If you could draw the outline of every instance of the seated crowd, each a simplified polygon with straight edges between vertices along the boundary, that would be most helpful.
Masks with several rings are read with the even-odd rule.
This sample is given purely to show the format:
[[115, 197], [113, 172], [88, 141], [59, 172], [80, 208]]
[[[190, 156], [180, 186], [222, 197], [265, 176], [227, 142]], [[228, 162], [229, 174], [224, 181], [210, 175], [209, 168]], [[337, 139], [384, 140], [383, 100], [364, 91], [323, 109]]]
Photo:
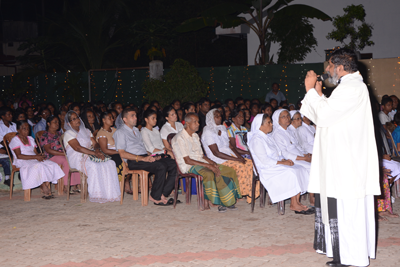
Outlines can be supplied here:
[[[8, 143], [13, 159], [13, 164], [20, 169], [20, 178], [23, 189], [31, 189], [40, 186], [45, 199], [54, 198], [47, 184], [56, 183], [63, 177], [64, 189], [72, 194], [80, 191], [80, 175], [87, 175], [89, 201], [102, 203], [121, 200], [120, 182], [124, 183], [125, 193], [133, 194], [129, 178], [123, 177], [123, 160], [130, 170], [145, 170], [154, 175], [149, 198], [155, 205], [167, 206], [173, 204], [173, 199], [169, 197], [173, 191], [178, 171], [202, 176], [206, 208], [217, 205], [219, 212], [238, 209], [235, 205], [238, 200], [244, 198], [250, 204], [252, 200], [253, 169], [258, 171], [262, 185], [267, 191], [272, 202], [276, 203], [291, 198], [290, 209], [297, 214], [314, 214], [314, 196], [310, 194], [310, 206], [302, 205], [300, 196], [307, 192], [316, 129], [316, 125], [300, 113], [301, 101], [289, 105], [274, 83], [275, 92], [267, 94], [268, 102], [262, 103], [257, 99], [249, 100], [239, 97], [234, 101], [228, 98], [224, 103], [203, 98], [196, 102], [181, 103], [178, 99], [162, 109], [157, 101], [145, 103], [139, 108], [132, 104], [124, 106], [116, 101], [107, 107], [102, 101], [95, 104], [66, 102], [59, 110], [51, 103], [32, 107], [30, 102], [20, 102], [17, 110], [4, 106], [0, 108], [0, 134], [1, 142], [6, 134], [16, 132], [16, 136]], [[396, 184], [400, 193], [400, 163], [392, 158], [400, 148], [400, 114], [396, 112], [398, 101], [396, 96], [384, 96], [378, 110], [381, 132], [379, 136], [383, 154], [382, 166], [385, 174], [383, 179], [384, 197], [377, 200], [379, 215], [395, 217], [391, 205], [390, 185]], [[5, 176], [4, 183], [10, 185], [10, 165], [5, 145], [2, 141], [0, 147], [0, 160]], [[72, 173], [70, 181], [71, 188], [67, 188], [69, 167], [76, 169], [78, 173]], [[256, 184], [254, 199], [260, 196], [260, 184]], [[175, 134], [171, 141], [167, 140], [170, 134]], [[37, 145], [34, 138], [39, 136]], [[38, 152], [38, 144], [43, 153]]]

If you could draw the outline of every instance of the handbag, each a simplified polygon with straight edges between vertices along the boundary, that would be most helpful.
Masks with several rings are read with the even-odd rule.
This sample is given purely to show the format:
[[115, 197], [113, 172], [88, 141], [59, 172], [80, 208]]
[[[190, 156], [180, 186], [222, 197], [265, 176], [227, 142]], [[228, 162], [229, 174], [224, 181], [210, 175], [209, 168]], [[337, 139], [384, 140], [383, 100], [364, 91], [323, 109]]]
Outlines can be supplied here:
[[105, 154], [102, 152], [105, 157], [104, 160], [97, 157], [93, 155], [89, 155], [89, 159], [94, 162], [96, 162], [96, 163], [109, 161], [111, 158], [110, 156]]

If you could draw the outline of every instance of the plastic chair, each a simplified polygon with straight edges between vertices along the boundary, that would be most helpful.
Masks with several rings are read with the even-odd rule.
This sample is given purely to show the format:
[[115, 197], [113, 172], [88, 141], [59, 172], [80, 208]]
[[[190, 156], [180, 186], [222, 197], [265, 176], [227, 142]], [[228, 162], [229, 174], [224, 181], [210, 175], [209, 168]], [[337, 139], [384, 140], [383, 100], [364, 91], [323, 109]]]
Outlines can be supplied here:
[[[4, 136], [3, 141], [5, 147], [11, 164], [11, 168], [10, 185], [10, 199], [12, 199], [13, 189], [13, 185], [14, 175], [15, 173], [20, 171], [20, 168], [17, 168], [13, 163], [13, 162], [9, 148], [9, 144], [11, 140], [11, 139], [15, 137], [17, 133], [15, 132], [11, 133], [9, 133]], [[24, 201], [30, 201], [31, 195], [31, 189], [26, 189], [28, 190], [24, 190]]]
[[[178, 195], [178, 189], [179, 179], [184, 178], [186, 179], [186, 204], [190, 204], [191, 202], [191, 179], [192, 177], [196, 179], [196, 185], [198, 204], [198, 209], [202, 211], [205, 209], [204, 205], [205, 199], [204, 201], [203, 179], [202, 175], [197, 175], [193, 173], [182, 173], [176, 160], [175, 154], [173, 153], [177, 167], [178, 174], [175, 180], [174, 202], [174, 207], [175, 209]], [[170, 133], [167, 138], [167, 142], [169, 143], [171, 148], [172, 148], [171, 142], [173, 138], [176, 134], [174, 133]]]
[[82, 172], [74, 168], [71, 168], [68, 158], [65, 151], [64, 140], [63, 141], [64, 133], [60, 138], [60, 142], [62, 146], [63, 151], [68, 163], [69, 169], [67, 184], [67, 200], [69, 200], [70, 194], [70, 190], [71, 174], [74, 173], [78, 172], [80, 174], [81, 184], [81, 194], [80, 192], [81, 198], [81, 203], [85, 203], [88, 195], [87, 176]]
[[149, 185], [148, 180], [149, 182], [149, 172], [148, 172], [144, 170], [131, 170], [129, 169], [127, 164], [124, 160], [120, 154], [122, 161], [123, 166], [122, 175], [125, 178], [120, 181], [121, 193], [121, 199], [120, 204], [124, 203], [123, 202], [124, 191], [124, 187], [126, 175], [131, 174], [132, 176], [132, 184], [133, 196], [133, 200], [138, 200], [138, 185], [139, 177], [140, 175], [141, 183], [141, 202], [142, 206], [146, 206], [148, 205]]
[[[252, 192], [251, 212], [253, 213], [254, 212], [255, 200], [255, 194], [256, 182], [259, 181], [260, 185], [260, 207], [263, 208], [265, 207], [265, 196], [266, 190], [259, 178], [259, 173], [253, 159], [252, 154], [247, 143], [247, 133], [242, 136], [244, 144], [248, 147], [248, 149], [250, 157], [254, 164], [252, 165], [254, 166], [253, 171]], [[285, 214], [285, 205], [284, 201], [280, 201], [277, 205], [278, 210], [278, 214], [283, 215]], [[269, 198], [269, 203], [271, 203], [271, 201]]]

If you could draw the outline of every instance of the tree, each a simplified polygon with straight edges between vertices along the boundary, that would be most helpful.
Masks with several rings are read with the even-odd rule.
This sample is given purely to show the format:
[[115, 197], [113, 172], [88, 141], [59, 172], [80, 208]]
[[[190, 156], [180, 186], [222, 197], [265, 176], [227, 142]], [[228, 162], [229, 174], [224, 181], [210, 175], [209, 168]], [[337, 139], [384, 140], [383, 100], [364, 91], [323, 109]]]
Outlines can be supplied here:
[[[333, 25], [336, 29], [331, 32], [327, 35], [327, 39], [331, 39], [342, 43], [343, 47], [351, 49], [355, 51], [359, 51], [363, 50], [365, 46], [370, 46], [374, 45], [374, 42], [370, 40], [372, 33], [373, 27], [365, 22], [365, 18], [366, 14], [363, 5], [350, 5], [343, 9], [346, 13], [342, 16], [338, 16], [334, 17], [333, 21]], [[356, 26], [357, 21], [362, 25]]]
[[308, 19], [298, 15], [296, 16], [292, 16], [287, 18], [281, 17], [276, 18], [271, 22], [269, 30], [266, 35], [266, 39], [267, 43], [274, 42], [280, 43], [280, 48], [278, 52], [279, 57], [277, 63], [280, 64], [288, 64], [304, 60], [307, 54], [317, 45], [317, 41], [313, 34], [313, 30], [314, 26], [310, 23]]
[[[182, 23], [176, 30], [182, 32], [193, 31], [210, 26], [214, 27], [219, 26], [223, 28], [229, 28], [244, 24], [248, 25], [257, 35], [260, 43], [254, 61], [255, 65], [263, 65], [269, 63], [268, 46], [268, 41], [266, 41], [267, 31], [273, 19], [278, 18], [286, 19], [292, 16], [296, 16], [300, 15], [307, 18], [316, 18], [324, 21], [332, 19], [328, 15], [321, 11], [310, 6], [298, 4], [292, 5], [287, 5], [295, 0], [279, 0], [274, 4], [270, 6], [272, 0], [250, 0], [243, 3], [222, 3], [217, 5], [202, 12], [199, 17], [190, 19]], [[246, 14], [250, 15], [251, 19], [247, 19], [239, 14]]]
[[54, 70], [61, 69], [64, 71], [71, 69], [79, 71], [85, 71], [102, 68], [108, 52], [122, 46], [124, 35], [120, 22], [122, 16], [126, 15], [125, 0], [100, 0], [95, 2], [88, 0], [78, 0], [74, 6], [66, 0], [63, 14], [59, 16], [54, 15], [53, 19], [45, 18], [48, 28], [46, 34], [35, 39], [28, 40], [19, 47], [19, 50], [27, 50], [25, 54], [19, 58], [22, 64], [29, 65], [34, 68], [38, 68], [44, 72], [50, 72]]
[[186, 61], [181, 59], [176, 59], [172, 66], [170, 71], [159, 80], [155, 79], [148, 79], [143, 85], [142, 90], [145, 95], [145, 98], [149, 101], [155, 100], [159, 101], [161, 106], [167, 106], [175, 99], [182, 101], [180, 102], [196, 101], [207, 94], [208, 90], [208, 84], [199, 75], [196, 69]]

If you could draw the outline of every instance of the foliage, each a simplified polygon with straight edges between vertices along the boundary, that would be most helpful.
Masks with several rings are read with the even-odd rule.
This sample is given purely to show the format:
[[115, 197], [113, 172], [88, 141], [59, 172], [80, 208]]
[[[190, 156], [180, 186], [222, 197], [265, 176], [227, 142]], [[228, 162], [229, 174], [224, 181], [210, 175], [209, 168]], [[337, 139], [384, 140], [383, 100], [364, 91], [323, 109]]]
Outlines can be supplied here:
[[[295, 0], [279, 0], [274, 4], [270, 6], [272, 0], [250, 0], [243, 4], [236, 4], [227, 2], [219, 4], [202, 12], [198, 17], [187, 20], [176, 29], [181, 32], [195, 31], [205, 27], [211, 26], [213, 27], [220, 26], [223, 28], [229, 28], [244, 24], [250, 27], [257, 35], [260, 42], [255, 58], [255, 65], [262, 65], [266, 64], [270, 61], [268, 53], [270, 42], [266, 40], [267, 31], [274, 18], [279, 18], [286, 19], [292, 16], [300, 16], [308, 18], [316, 18], [324, 21], [332, 19], [328, 15], [321, 11], [310, 6], [298, 4], [294, 5], [287, 5]], [[249, 20], [239, 14], [247, 14], [251, 16]]]
[[199, 75], [196, 69], [186, 61], [181, 59], [176, 59], [171, 67], [171, 70], [166, 75], [162, 76], [162, 80], [153, 79], [147, 80], [143, 85], [142, 90], [145, 95], [145, 98], [149, 101], [158, 100], [161, 106], [168, 106], [175, 98], [183, 102], [192, 101], [196, 101], [207, 94], [208, 90], [208, 84]]
[[269, 30], [266, 35], [266, 40], [269, 41], [280, 43], [280, 48], [278, 52], [279, 57], [277, 63], [280, 64], [288, 64], [304, 60], [307, 54], [317, 45], [317, 41], [313, 34], [313, 30], [314, 26], [310, 23], [308, 19], [298, 15], [297, 16], [285, 17], [277, 17], [271, 22]]
[[176, 33], [173, 30], [173, 26], [174, 24], [170, 21], [162, 19], [145, 19], [136, 22], [129, 27], [129, 35], [132, 36], [130, 40], [128, 40], [129, 43], [136, 44], [139, 48], [135, 54], [135, 61], [140, 55], [140, 49], [143, 48], [147, 49], [147, 54], [149, 57], [150, 61], [159, 58], [166, 56], [165, 47], [171, 44], [171, 39], [174, 38]]
[[[372, 33], [373, 27], [365, 22], [365, 18], [366, 14], [363, 5], [350, 5], [343, 9], [346, 13], [342, 16], [336, 16], [333, 21], [333, 25], [336, 29], [331, 32], [327, 35], [327, 38], [330, 39], [341, 42], [345, 48], [349, 48], [353, 50], [359, 51], [363, 50], [365, 46], [370, 46], [374, 45], [374, 42], [370, 40]], [[359, 26], [355, 26], [357, 20], [361, 25]], [[346, 43], [346, 39], [350, 39], [350, 42]]]
[[46, 34], [35, 39], [31, 39], [21, 45], [18, 50], [27, 50], [25, 54], [18, 59], [23, 63], [46, 72], [61, 68], [64, 71], [71, 69], [81, 71], [102, 68], [105, 57], [110, 50], [121, 47], [124, 34], [122, 34], [122, 26], [119, 22], [120, 18], [126, 15], [125, 0], [117, 0], [113, 1], [103, 0], [99, 0], [95, 4], [89, 0], [79, 0], [74, 4], [68, 5], [69, 1], [65, 1], [65, 6], [63, 14], [59, 16], [54, 15], [54, 19], [45, 19], [48, 26]]

